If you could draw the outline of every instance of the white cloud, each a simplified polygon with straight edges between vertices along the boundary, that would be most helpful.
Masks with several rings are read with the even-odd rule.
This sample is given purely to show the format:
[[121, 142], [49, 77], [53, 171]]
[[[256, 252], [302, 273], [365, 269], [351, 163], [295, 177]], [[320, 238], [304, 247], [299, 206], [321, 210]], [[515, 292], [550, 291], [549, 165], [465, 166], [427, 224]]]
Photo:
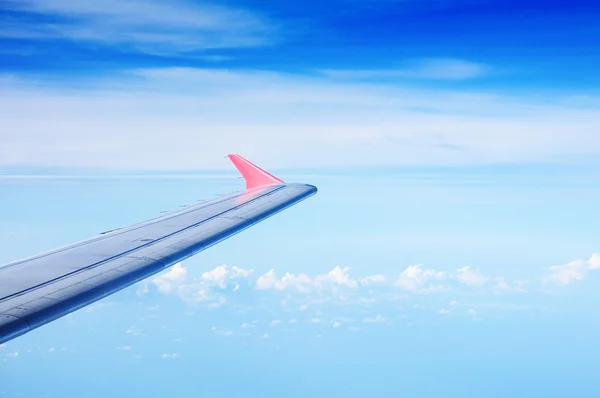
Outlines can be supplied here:
[[[164, 275], [155, 283], [163, 293], [175, 293], [182, 299], [192, 305], [199, 303], [208, 308], [218, 308], [224, 306], [230, 300], [234, 301], [240, 286], [235, 280], [243, 279], [248, 286], [254, 286], [256, 291], [273, 291], [275, 295], [261, 295], [261, 300], [273, 300], [277, 302], [289, 312], [293, 311], [294, 303], [299, 311], [305, 311], [310, 307], [306, 304], [297, 304], [299, 300], [308, 300], [316, 306], [317, 310], [311, 322], [321, 321], [322, 314], [318, 306], [329, 303], [339, 305], [357, 304], [364, 308], [373, 306], [398, 298], [397, 293], [390, 293], [389, 289], [395, 286], [409, 292], [418, 293], [437, 293], [446, 292], [454, 288], [453, 284], [464, 284], [470, 286], [479, 286], [488, 283], [489, 289], [484, 290], [489, 293], [501, 294], [526, 292], [523, 281], [509, 281], [501, 277], [484, 277], [480, 272], [469, 267], [463, 267], [454, 272], [440, 271], [433, 269], [424, 269], [419, 265], [408, 266], [399, 276], [393, 285], [385, 282], [391, 279], [383, 274], [376, 274], [362, 278], [356, 278], [349, 274], [349, 268], [335, 267], [328, 272], [314, 275], [286, 273], [279, 279], [274, 269], [257, 277], [252, 270], [222, 265], [203, 273], [201, 277], [189, 280], [185, 268], [179, 267]], [[279, 292], [285, 291], [285, 298], [281, 299]], [[453, 299], [448, 305], [453, 306], [457, 304]]]
[[341, 322], [336, 322], [338, 321], [334, 322], [333, 321], [332, 326], [334, 328], [338, 328], [342, 325]]
[[[545, 96], [543, 101], [534, 100], [535, 95], [517, 98], [474, 92], [408, 88], [392, 85], [332, 81], [328, 79], [266, 72], [170, 68], [130, 72], [132, 79], [114, 78], [91, 84], [81, 91], [16, 79], [0, 82], [0, 117], [5, 126], [0, 154], [0, 165], [29, 165], [112, 168], [117, 169], [231, 169], [227, 160], [213, 157], [215, 153], [240, 152], [268, 167], [367, 165], [388, 166], [392, 165], [471, 164], [552, 160], [600, 155], [600, 137], [595, 126], [600, 125], [598, 99], [585, 106], [568, 96]], [[177, 139], [165, 140], [165, 131], [177, 131]], [[202, 138], [204, 145], [195, 148], [187, 143]], [[177, 153], [178, 157], [162, 158], [164, 152]], [[240, 110], [232, 116], [231, 108]], [[80, 125], [88, 126], [83, 132]]]
[[549, 267], [549, 274], [542, 278], [542, 284], [568, 285], [576, 281], [582, 280], [590, 270], [596, 270], [600, 268], [600, 254], [595, 253], [587, 260], [575, 260], [563, 265]]
[[351, 79], [425, 79], [450, 80], [460, 80], [478, 78], [484, 76], [490, 72], [491, 68], [483, 64], [457, 59], [424, 59], [402, 68], [392, 69], [350, 70], [326, 70], [320, 71], [325, 75], [332, 78]]
[[165, 353], [160, 356], [164, 359], [168, 359], [181, 358], [182, 356], [180, 354], [176, 353]]
[[167, 294], [175, 294], [183, 300], [191, 304], [202, 304], [210, 308], [216, 308], [225, 304], [227, 300], [225, 294], [229, 292], [237, 292], [240, 288], [240, 284], [233, 281], [241, 279], [245, 279], [248, 285], [254, 271], [232, 266], [222, 265], [203, 273], [200, 277], [194, 278], [189, 278], [188, 274], [188, 270], [179, 263], [174, 266], [170, 271], [158, 277], [152, 279], [153, 284], [157, 286], [160, 292]]
[[427, 285], [429, 281], [440, 281], [445, 279], [445, 275], [443, 272], [439, 272], [433, 269], [429, 269], [423, 270], [420, 265], [412, 265], [406, 268], [400, 275], [396, 281], [396, 285], [404, 289], [415, 292], [417, 291], [437, 289], [439, 286]]
[[109, 307], [111, 307], [117, 304], [116, 302], [110, 302], [103, 300], [90, 305], [84, 310], [89, 313], [102, 309]]
[[159, 276], [152, 279], [152, 282], [158, 287], [159, 291], [166, 294], [170, 293], [177, 287], [186, 279], [188, 274], [188, 270], [180, 263], [175, 264], [169, 271]]
[[[327, 289], [348, 288], [355, 288], [359, 287], [359, 282], [349, 275], [349, 267], [342, 268], [336, 265], [332, 270], [325, 274], [319, 274], [313, 277], [305, 274], [294, 274], [287, 272], [281, 279], [277, 279], [274, 269], [270, 271], [258, 278], [256, 284], [256, 288], [260, 290], [267, 290], [271, 289], [280, 290], [294, 290], [303, 293], [309, 293], [316, 290], [322, 291]], [[374, 283], [378, 281], [379, 277], [367, 277], [370, 283]]]
[[132, 349], [132, 347], [130, 346], [120, 346], [116, 347], [116, 350], [123, 351], [131, 351]]
[[465, 266], [457, 270], [456, 275], [453, 276], [462, 284], [473, 287], [478, 287], [482, 286], [487, 282], [487, 278], [481, 274], [479, 270], [473, 269], [469, 266]]
[[18, 357], [19, 355], [19, 351], [16, 351], [6, 354], [6, 357], [10, 359], [13, 359]]
[[[410, 293], [439, 293], [452, 291], [456, 294], [468, 295], [471, 289], [456, 290], [461, 285], [478, 288], [476, 294], [493, 294], [497, 296], [503, 294], [528, 293], [525, 287], [532, 286], [531, 292], [536, 291], [534, 281], [510, 280], [504, 277], [487, 277], [477, 269], [469, 266], [461, 267], [454, 271], [426, 269], [419, 265], [412, 265], [403, 270], [393, 284], [384, 282], [393, 280], [382, 274], [376, 274], [362, 278], [357, 278], [349, 274], [349, 269], [337, 266], [328, 272], [314, 275], [286, 273], [279, 279], [273, 269], [262, 275], [258, 276], [251, 270], [223, 265], [203, 273], [200, 277], [190, 279], [184, 266], [176, 265], [167, 273], [152, 281], [162, 293], [174, 293], [190, 304], [200, 303], [207, 308], [219, 308], [230, 302], [234, 303], [248, 293], [258, 294], [259, 302], [273, 304], [282, 308], [287, 315], [273, 313], [275, 317], [285, 316], [294, 317], [293, 311], [307, 311], [310, 305], [315, 309], [305, 320], [311, 323], [327, 323], [325, 305], [345, 306], [352, 305], [362, 309], [365, 323], [381, 321], [381, 316], [375, 317], [367, 314], [376, 312], [372, 308], [397, 300], [405, 300]], [[561, 266], [550, 267], [547, 274], [542, 279], [543, 284], [565, 285], [584, 278], [587, 273], [599, 268], [600, 255], [594, 254], [587, 260], [577, 260]], [[446, 294], [436, 305], [446, 306], [441, 313], [459, 304], [456, 300], [449, 300]], [[132, 328], [126, 333], [139, 336], [142, 331]], [[244, 285], [256, 288], [240, 293], [239, 288]], [[281, 323], [280, 318], [266, 323], [275, 326]], [[242, 310], [238, 307], [238, 312], [247, 314], [247, 306]], [[340, 317], [334, 317], [330, 322], [339, 321]], [[461, 300], [461, 306], [465, 306], [466, 300]], [[251, 327], [247, 324], [242, 324], [242, 328]], [[245, 281], [238, 283], [233, 280]]]
[[379, 314], [374, 317], [365, 317], [363, 320], [364, 323], [386, 323], [390, 321], [390, 319]]
[[226, 287], [226, 280], [228, 276], [229, 272], [228, 267], [224, 265], [217, 267], [210, 271], [206, 272], [202, 274], [202, 279], [218, 286], [225, 290]]
[[501, 294], [506, 293], [525, 293], [528, 291], [524, 288], [525, 282], [521, 281], [515, 281], [511, 283], [504, 278], [500, 277], [498, 278], [493, 278], [494, 284], [491, 289], [495, 293]]
[[575, 281], [581, 280], [583, 279], [588, 268], [584, 260], [575, 260], [563, 265], [550, 267], [551, 274], [543, 278], [543, 282], [547, 284], [552, 283], [562, 285], [568, 285]]
[[148, 281], [144, 281], [140, 283], [137, 290], [136, 291], [136, 295], [141, 296], [142, 296], [148, 293], [149, 291]]
[[466, 312], [470, 315], [475, 315], [476, 313], [477, 312], [473, 309], [470, 309]]
[[28, 23], [21, 21], [16, 25], [8, 22], [0, 33], [1, 37], [18, 38], [40, 38], [63, 39], [134, 48], [140, 51], [158, 54], [168, 54], [212, 48], [257, 46], [268, 43], [271, 30], [262, 18], [243, 10], [185, 0], [177, 0], [168, 4], [155, 0], [110, 0], [80, 1], [73, 2], [66, 0], [8, 0], [2, 3], [6, 9], [38, 13], [60, 18], [51, 23]]
[[275, 273], [276, 272], [272, 269], [265, 274], [259, 277], [256, 284], [257, 289], [262, 290], [268, 290], [274, 288], [276, 283], [277, 283], [277, 279]]
[[476, 63], [458, 59], [427, 59], [421, 61], [412, 68], [412, 75], [415, 77], [429, 79], [439, 79], [458, 80], [476, 78], [481, 77], [490, 72], [490, 68], [480, 63]]
[[383, 284], [387, 282], [387, 277], [381, 274], [375, 274], [377, 275], [373, 275], [360, 279], [360, 284], [365, 286]]
[[325, 285], [326, 286], [331, 284], [345, 286], [353, 288], [358, 286], [357, 281], [350, 277], [348, 273], [349, 269], [348, 267], [342, 268], [337, 266], [325, 275], [318, 275], [315, 279], [315, 284], [319, 286]]
[[451, 277], [456, 280], [461, 284], [469, 287], [478, 288], [489, 286], [489, 291], [497, 294], [518, 293], [526, 293], [524, 286], [527, 283], [523, 281], [514, 281], [512, 282], [503, 277], [489, 277], [485, 276], [477, 269], [475, 269], [470, 266], [466, 266], [458, 269]]
[[594, 253], [588, 261], [589, 267], [591, 270], [600, 269], [600, 253]]
[[[207, 305], [208, 308], [214, 309], [222, 307], [226, 302], [227, 301], [225, 297], [223, 296], [217, 295], [212, 297], [208, 297], [209, 302], [210, 301]], [[191, 300], [195, 299], [199, 301], [205, 301], [205, 298], [203, 297], [199, 299], [198, 300], [198, 295]]]
[[300, 292], [308, 293], [313, 283], [312, 279], [308, 276], [304, 274], [296, 274], [286, 273], [282, 278], [275, 283], [275, 289], [277, 290], [294, 289]]
[[246, 270], [235, 266], [229, 267], [225, 265], [222, 265], [217, 267], [210, 271], [203, 273], [201, 278], [202, 280], [219, 287], [222, 289], [225, 289], [229, 280], [241, 278], [247, 278], [253, 274], [254, 270]]
[[142, 334], [142, 330], [138, 328], [132, 327], [131, 327], [125, 331], [125, 333], [134, 336], [139, 336]]
[[450, 314], [450, 311], [446, 309], [442, 309], [437, 312], [441, 315], [445, 315]]

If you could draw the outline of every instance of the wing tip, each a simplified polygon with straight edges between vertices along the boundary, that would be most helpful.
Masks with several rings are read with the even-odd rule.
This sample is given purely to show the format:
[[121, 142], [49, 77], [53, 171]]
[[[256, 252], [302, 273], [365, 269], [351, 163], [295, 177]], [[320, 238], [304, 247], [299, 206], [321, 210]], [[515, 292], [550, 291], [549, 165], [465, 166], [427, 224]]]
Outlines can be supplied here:
[[241, 174], [246, 182], [246, 189], [248, 190], [261, 187], [280, 184], [284, 183], [284, 181], [276, 177], [238, 154], [228, 154], [228, 157]]

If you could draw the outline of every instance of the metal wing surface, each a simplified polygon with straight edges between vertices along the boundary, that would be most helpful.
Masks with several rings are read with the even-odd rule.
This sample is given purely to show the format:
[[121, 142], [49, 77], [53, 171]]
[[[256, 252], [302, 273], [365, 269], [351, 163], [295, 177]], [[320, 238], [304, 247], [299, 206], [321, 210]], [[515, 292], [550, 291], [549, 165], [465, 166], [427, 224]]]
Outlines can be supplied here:
[[184, 208], [131, 226], [109, 231], [93, 238], [8, 264], [0, 267], [0, 344], [21, 335], [79, 309], [159, 272], [180, 261], [191, 256], [316, 193], [316, 187], [305, 184], [287, 184], [238, 155], [228, 155], [246, 180], [246, 191], [221, 197], [217, 199]]

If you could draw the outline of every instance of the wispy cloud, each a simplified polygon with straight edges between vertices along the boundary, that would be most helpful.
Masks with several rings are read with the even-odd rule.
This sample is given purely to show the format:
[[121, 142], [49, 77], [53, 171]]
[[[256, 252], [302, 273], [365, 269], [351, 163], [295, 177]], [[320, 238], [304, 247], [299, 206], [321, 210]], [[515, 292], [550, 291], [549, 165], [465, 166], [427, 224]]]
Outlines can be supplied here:
[[87, 307], [86, 307], [85, 311], [89, 313], [92, 312], [117, 305], [117, 303], [115, 302], [102, 301], [95, 303]]
[[[160, 292], [165, 293], [169, 293], [171, 292], [184, 282], [188, 274], [188, 270], [183, 267], [182, 263], [177, 263], [169, 269], [169, 271], [159, 276], [152, 279], [152, 281], [158, 288]], [[142, 290], [137, 293], [144, 293]]]
[[390, 322], [390, 319], [379, 314], [374, 317], [367, 317], [363, 319], [363, 322], [366, 323], [385, 323]]
[[465, 266], [457, 270], [455, 278], [461, 283], [468, 286], [483, 286], [488, 279], [483, 275], [482, 275], [480, 271], [469, 266]]
[[6, 358], [10, 359], [14, 359], [18, 357], [19, 357], [20, 354], [19, 351], [13, 351], [15, 352], [11, 352], [5, 355]]
[[401, 68], [389, 69], [351, 70], [347, 69], [341, 70], [321, 70], [320, 72], [328, 77], [344, 79], [374, 80], [389, 79], [425, 79], [448, 80], [461, 80], [479, 78], [489, 74], [492, 69], [488, 66], [483, 64], [457, 59], [443, 59], [424, 59]]
[[374, 275], [369, 276], [360, 279], [360, 284], [364, 286], [377, 285], [384, 284], [386, 283], [388, 279], [385, 275], [380, 274], [376, 274]]
[[233, 335], [233, 331], [226, 329], [224, 329], [214, 326], [212, 328], [211, 326], [211, 331], [221, 336], [223, 336], [228, 337]]
[[[92, 1], [86, 0], [73, 2], [62, 0], [7, 0], [2, 3], [5, 10], [14, 12], [4, 22], [0, 36], [7, 37], [33, 39], [62, 39], [111, 45], [127, 46], [148, 53], [168, 54], [220, 47], [242, 47], [263, 45], [270, 40], [271, 27], [260, 17], [249, 11], [211, 4], [182, 0], [167, 3], [155, 0], [102, 0]], [[21, 18], [19, 12], [28, 12], [27, 18]], [[33, 19], [31, 13], [39, 15], [39, 20]]]
[[182, 355], [181, 355], [177, 353], [165, 353], [160, 357], [163, 359], [171, 359], [182, 358]]
[[126, 334], [133, 336], [141, 336], [142, 334], [142, 330], [138, 328], [134, 327], [131, 327], [125, 331], [125, 335]]
[[568, 285], [583, 279], [592, 270], [596, 270], [600, 269], [600, 254], [595, 253], [587, 260], [575, 260], [563, 265], [553, 266], [548, 269], [549, 273], [542, 278], [543, 285]]
[[[0, 116], [5, 126], [0, 154], [0, 165], [28, 165], [117, 168], [122, 169], [217, 169], [229, 167], [225, 160], [214, 159], [214, 154], [239, 151], [272, 167], [361, 165], [464, 164], [572, 159], [600, 154], [600, 137], [595, 126], [600, 125], [600, 116], [596, 108], [568, 101], [568, 96], [546, 96], [542, 99], [520, 98], [455, 90], [403, 88], [397, 85], [351, 82], [270, 72], [169, 68], [136, 71], [124, 78], [105, 79], [101, 85], [91, 82], [85, 90], [69, 90], [65, 87], [39, 86], [30, 81], [6, 82], [0, 85]], [[175, 131], [177, 140], [166, 136], [165, 131]], [[204, 145], [190, 147], [189, 142], [201, 140]], [[177, 156], [158, 156], [165, 153], [177, 153]]]

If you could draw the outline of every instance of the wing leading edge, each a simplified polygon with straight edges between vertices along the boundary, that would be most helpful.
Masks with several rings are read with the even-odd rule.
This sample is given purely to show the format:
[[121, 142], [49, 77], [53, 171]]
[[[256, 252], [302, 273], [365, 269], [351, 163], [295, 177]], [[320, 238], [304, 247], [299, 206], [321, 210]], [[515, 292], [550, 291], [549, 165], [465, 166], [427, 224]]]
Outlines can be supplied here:
[[246, 181], [246, 190], [240, 193], [232, 194], [207, 202], [187, 207], [144, 222], [106, 232], [94, 238], [1, 266], [0, 271], [0, 344], [19, 336], [101, 299], [163, 270], [177, 262], [187, 258], [315, 194], [318, 190], [312, 185], [286, 183], [238, 155], [228, 155]]

